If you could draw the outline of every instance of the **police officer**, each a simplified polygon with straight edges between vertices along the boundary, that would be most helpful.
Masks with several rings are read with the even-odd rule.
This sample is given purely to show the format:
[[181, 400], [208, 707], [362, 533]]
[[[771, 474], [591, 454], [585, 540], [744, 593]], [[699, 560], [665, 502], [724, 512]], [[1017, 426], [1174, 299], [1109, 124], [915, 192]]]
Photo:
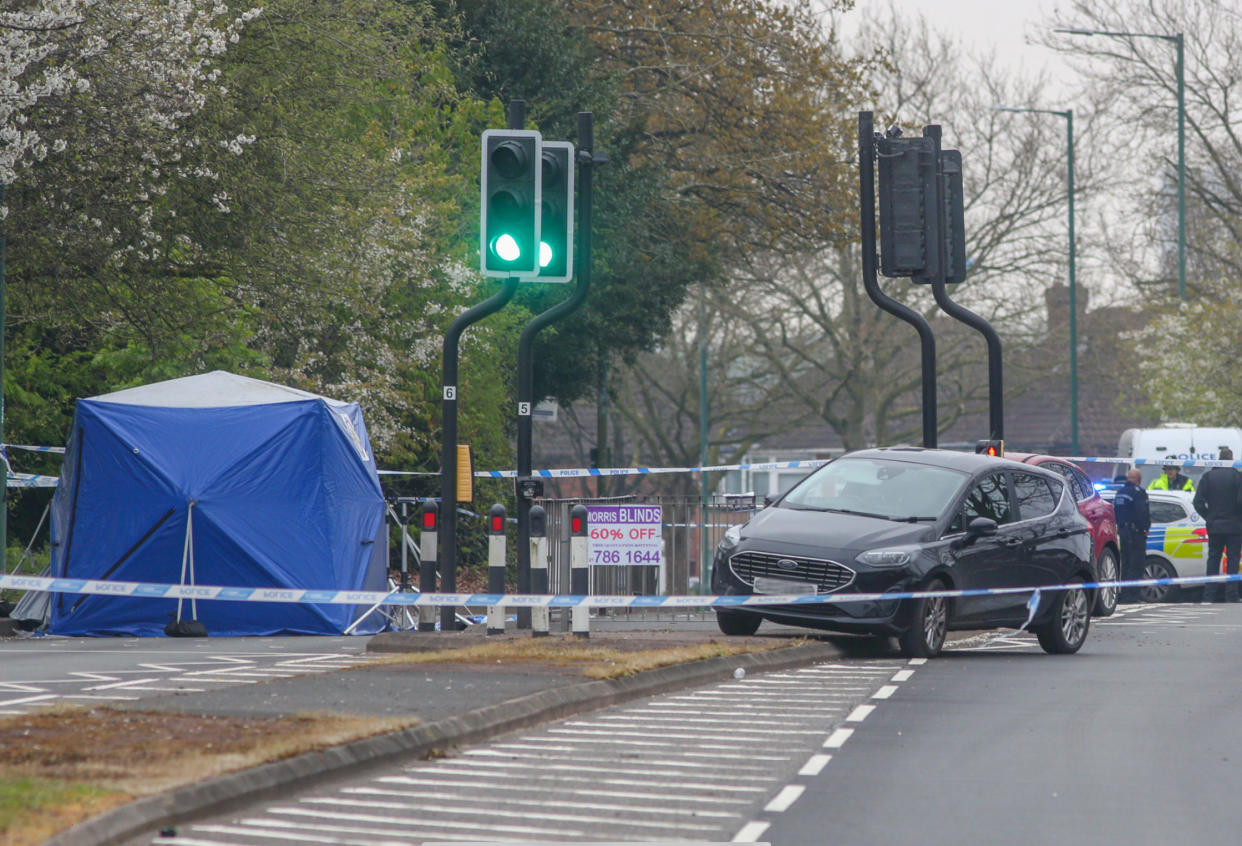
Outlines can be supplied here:
[[1175, 465], [1165, 465], [1163, 475], [1153, 480], [1148, 486], [1148, 490], [1168, 490], [1194, 492], [1195, 487], [1191, 478], [1180, 476], [1180, 468]]
[[[1238, 501], [1242, 490], [1242, 473], [1231, 467], [1213, 467], [1205, 473], [1194, 498], [1195, 509], [1204, 517], [1208, 535], [1207, 576], [1219, 576], [1221, 552], [1225, 552], [1228, 575], [1238, 574], [1239, 556], [1242, 551], [1242, 504]], [[1239, 602], [1239, 590], [1237, 581], [1227, 581], [1223, 596], [1226, 602]], [[1210, 582], [1205, 585], [1202, 600], [1206, 602], [1217, 601], [1218, 583]], [[1233, 460], [1232, 449], [1225, 447], [1220, 449], [1219, 456], [1221, 460]]]
[[[1146, 536], [1150, 527], [1149, 501], [1146, 491], [1141, 487], [1142, 475], [1140, 469], [1132, 468], [1126, 474], [1126, 483], [1115, 495], [1114, 506], [1121, 550], [1123, 580], [1142, 579], [1145, 568]], [[1132, 601], [1137, 591], [1133, 587], [1122, 590], [1128, 601]]]

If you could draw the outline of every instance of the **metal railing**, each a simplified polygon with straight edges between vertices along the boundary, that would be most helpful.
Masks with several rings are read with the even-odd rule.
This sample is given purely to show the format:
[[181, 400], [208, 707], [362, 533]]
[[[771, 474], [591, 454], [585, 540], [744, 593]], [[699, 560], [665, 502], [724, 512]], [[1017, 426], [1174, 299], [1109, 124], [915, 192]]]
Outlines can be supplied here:
[[710, 557], [727, 528], [747, 522], [756, 509], [753, 495], [733, 495], [713, 497], [705, 507], [697, 496], [653, 495], [630, 495], [621, 497], [549, 499], [538, 500], [548, 514], [549, 588], [554, 593], [569, 593], [569, 514], [574, 505], [601, 505], [632, 504], [661, 506], [663, 561], [661, 565], [595, 565], [590, 568], [590, 594], [655, 595], [663, 591], [668, 595], [685, 595], [707, 591], [708, 587], [703, 570], [703, 549]]

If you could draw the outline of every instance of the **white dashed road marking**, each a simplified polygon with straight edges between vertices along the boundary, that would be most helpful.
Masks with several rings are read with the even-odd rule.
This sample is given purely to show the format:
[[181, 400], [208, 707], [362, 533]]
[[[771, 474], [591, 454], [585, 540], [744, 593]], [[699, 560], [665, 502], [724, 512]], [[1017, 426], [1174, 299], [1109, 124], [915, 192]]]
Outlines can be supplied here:
[[786, 812], [807, 789], [803, 779], [817, 776], [832, 760], [821, 744], [837, 749], [854, 730], [842, 725], [877, 706], [865, 704], [877, 691], [894, 687], [893, 675], [907, 666], [904, 661], [886, 659], [855, 663], [840, 662], [722, 682], [561, 720], [442, 758], [412, 763], [246, 812], [232, 821], [182, 827], [181, 836], [154, 840], [155, 846], [192, 846], [195, 839], [249, 845], [302, 839], [306, 843], [414, 844], [429, 840], [531, 839], [555, 834], [559, 839], [579, 837], [588, 842], [670, 840], [755, 842], [770, 824], [754, 815]]

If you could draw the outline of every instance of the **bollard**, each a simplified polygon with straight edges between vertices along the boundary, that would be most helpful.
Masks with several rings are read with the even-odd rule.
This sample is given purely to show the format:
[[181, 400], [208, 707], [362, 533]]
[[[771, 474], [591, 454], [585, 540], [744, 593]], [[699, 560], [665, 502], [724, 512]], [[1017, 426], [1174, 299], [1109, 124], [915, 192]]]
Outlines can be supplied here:
[[[488, 594], [505, 594], [505, 507], [500, 504], [495, 504], [489, 509], [488, 522]], [[487, 608], [487, 635], [500, 635], [505, 633], [505, 607], [501, 605], [494, 605]]]
[[[438, 550], [438, 503], [429, 500], [423, 505], [420, 545], [420, 593], [434, 593], [436, 589], [435, 581]], [[417, 630], [421, 632], [436, 631], [436, 607], [419, 604], [418, 609], [418, 621]]]
[[[588, 533], [588, 511], [584, 505], [578, 504], [571, 509], [570, 523], [571, 527], [570, 544], [571, 594], [585, 597], [589, 592]], [[589, 609], [583, 605], [575, 605], [571, 611], [571, 627], [575, 637], [589, 637]]]
[[398, 519], [400, 527], [400, 547], [401, 551], [400, 566], [400, 592], [408, 592], [410, 586], [408, 556], [409, 550], [407, 545], [409, 516], [407, 502], [401, 501]]
[[[535, 505], [530, 508], [529, 517], [531, 590], [534, 594], [543, 595], [548, 594], [548, 566], [547, 517], [545, 509], [541, 506]], [[532, 637], [548, 637], [550, 628], [550, 609], [546, 606], [530, 608]]]

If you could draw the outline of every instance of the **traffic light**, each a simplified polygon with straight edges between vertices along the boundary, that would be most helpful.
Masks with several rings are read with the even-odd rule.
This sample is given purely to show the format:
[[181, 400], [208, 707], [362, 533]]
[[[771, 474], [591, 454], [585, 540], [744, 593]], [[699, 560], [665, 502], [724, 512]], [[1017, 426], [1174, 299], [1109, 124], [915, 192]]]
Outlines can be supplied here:
[[568, 282], [573, 276], [574, 160], [574, 147], [571, 142], [543, 142], [541, 155], [542, 207], [538, 282]]
[[482, 136], [480, 231], [481, 270], [486, 277], [533, 276], [539, 272], [538, 261], [542, 198], [540, 133], [528, 130], [485, 130]]
[[[881, 229], [881, 273], [889, 277], [910, 276], [913, 282], [930, 283], [940, 278], [940, 255], [936, 241], [942, 238], [945, 261], [945, 283], [963, 282], [965, 275], [964, 207], [961, 153], [955, 150], [941, 150], [937, 168], [934, 140], [925, 136], [916, 138], [884, 138], [877, 141], [878, 173], [878, 193]], [[945, 231], [941, 232], [937, 201], [944, 205]]]
[[1004, 457], [1004, 440], [981, 440], [976, 443], [975, 452], [978, 454], [983, 454], [994, 457]]
[[[954, 283], [964, 281], [966, 273], [966, 262], [964, 228], [964, 207], [962, 157], [958, 150], [942, 150], [940, 154], [941, 197], [943, 202], [946, 230], [944, 234], [945, 283]], [[911, 277], [914, 282], [930, 283], [936, 280], [934, 275], [916, 273]]]
[[881, 272], [886, 277], [898, 277], [938, 273], [938, 267], [935, 247], [939, 232], [937, 212], [937, 171], [934, 140], [926, 137], [886, 137], [877, 140], [878, 181], [881, 245]]

